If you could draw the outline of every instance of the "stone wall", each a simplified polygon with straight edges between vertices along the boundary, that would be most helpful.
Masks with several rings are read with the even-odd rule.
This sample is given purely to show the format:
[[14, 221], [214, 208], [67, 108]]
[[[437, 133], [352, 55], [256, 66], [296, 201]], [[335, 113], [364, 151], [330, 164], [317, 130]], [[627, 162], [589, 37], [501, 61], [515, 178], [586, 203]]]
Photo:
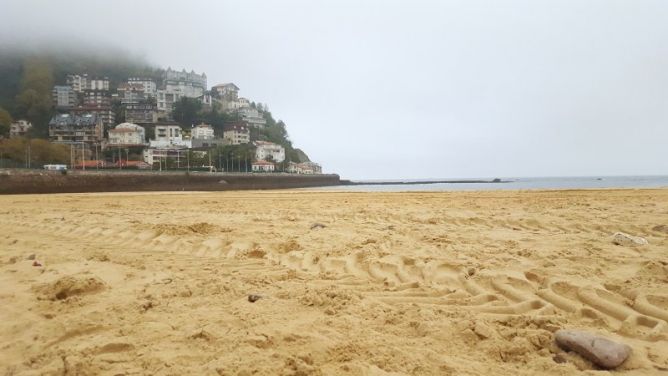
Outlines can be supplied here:
[[211, 191], [296, 188], [341, 185], [338, 175], [329, 174], [324, 175], [258, 174], [236, 174], [197, 172], [186, 173], [180, 172], [74, 172], [70, 171], [66, 174], [56, 171], [32, 171], [4, 170], [0, 173], [0, 194], [57, 193], [110, 192], [143, 191]]

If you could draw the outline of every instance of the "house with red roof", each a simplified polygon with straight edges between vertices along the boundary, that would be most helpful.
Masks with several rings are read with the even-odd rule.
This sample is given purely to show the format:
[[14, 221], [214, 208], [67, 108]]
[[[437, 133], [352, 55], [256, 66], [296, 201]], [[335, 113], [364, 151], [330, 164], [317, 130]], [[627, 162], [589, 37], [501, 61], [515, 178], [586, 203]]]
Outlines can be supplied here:
[[275, 165], [274, 163], [263, 160], [259, 160], [252, 163], [252, 171], [255, 172], [274, 172], [275, 170]]

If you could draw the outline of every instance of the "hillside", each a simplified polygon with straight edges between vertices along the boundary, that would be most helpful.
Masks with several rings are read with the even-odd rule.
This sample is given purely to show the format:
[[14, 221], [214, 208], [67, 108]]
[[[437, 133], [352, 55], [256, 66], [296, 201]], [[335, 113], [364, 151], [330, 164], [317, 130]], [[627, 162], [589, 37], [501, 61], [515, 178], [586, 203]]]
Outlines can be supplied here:
[[51, 102], [51, 92], [54, 84], [64, 83], [67, 73], [86, 72], [92, 75], [109, 77], [113, 86], [131, 76], [141, 76], [156, 77], [160, 76], [160, 69], [139, 58], [132, 57], [125, 52], [112, 49], [93, 52], [76, 49], [58, 48], [53, 47], [36, 51], [26, 48], [7, 48], [0, 53], [0, 108], [7, 110], [14, 119], [27, 119], [34, 124], [33, 136], [42, 137], [47, 136], [47, 122], [55, 112]]
[[[13, 47], [4, 49], [0, 54], [0, 138], [8, 135], [10, 122], [14, 119], [26, 119], [34, 125], [28, 136], [34, 138], [46, 138], [48, 134], [48, 122], [57, 112], [52, 101], [52, 90], [54, 85], [64, 85], [68, 74], [87, 74], [92, 77], [108, 77], [111, 91], [130, 77], [145, 77], [160, 82], [165, 70], [141, 58], [133, 56], [124, 51], [109, 49], [102, 51], [99, 47], [79, 49], [50, 47], [37, 50], [33, 49]], [[183, 98], [174, 104], [173, 118], [185, 128], [201, 122], [213, 125], [217, 135], [221, 135], [225, 124], [239, 120], [238, 115], [213, 108], [204, 108], [198, 99], [191, 98]], [[252, 129], [251, 140], [269, 141], [284, 146], [288, 161], [304, 162], [309, 160], [305, 153], [299, 149], [295, 149], [290, 141], [285, 123], [275, 119], [266, 106], [252, 102], [252, 108], [257, 109], [266, 122], [266, 126], [261, 129]], [[124, 122], [125, 118], [120, 102], [113, 102], [112, 106], [116, 115], [116, 124]], [[153, 131], [149, 127], [147, 131], [149, 136]]]

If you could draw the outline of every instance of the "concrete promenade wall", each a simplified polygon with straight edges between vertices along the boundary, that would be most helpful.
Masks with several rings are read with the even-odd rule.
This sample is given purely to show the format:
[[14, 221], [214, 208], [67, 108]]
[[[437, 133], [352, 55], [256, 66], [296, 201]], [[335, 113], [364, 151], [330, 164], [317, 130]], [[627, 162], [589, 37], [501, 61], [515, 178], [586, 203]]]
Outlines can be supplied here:
[[57, 171], [38, 171], [0, 170], [0, 194], [62, 193], [105, 192], [147, 191], [211, 191], [297, 188], [341, 185], [338, 175], [331, 174], [315, 175], [300, 175], [276, 173], [268, 174], [255, 174], [192, 172], [146, 172], [142, 171], [114, 172], [108, 171], [92, 172], [70, 171], [64, 175]]

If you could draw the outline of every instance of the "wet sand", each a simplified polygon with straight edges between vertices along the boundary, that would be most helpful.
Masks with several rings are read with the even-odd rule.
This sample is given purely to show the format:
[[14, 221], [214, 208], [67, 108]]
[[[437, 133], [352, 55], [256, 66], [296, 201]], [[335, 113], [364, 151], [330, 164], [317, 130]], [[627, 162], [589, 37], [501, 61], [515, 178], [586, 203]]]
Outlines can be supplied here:
[[[615, 373], [626, 375], [666, 374], [668, 367], [668, 190], [531, 191], [395, 193], [309, 192], [125, 193], [0, 196], [0, 372], [10, 375], [103, 374], [205, 375], [304, 374], [564, 375], [587, 374], [596, 368], [576, 355], [562, 352], [553, 343], [553, 331], [562, 328], [583, 328], [629, 344], [634, 353]], [[648, 239], [649, 245], [638, 247], [617, 246], [610, 239], [617, 230]], [[261, 296], [251, 304], [248, 294]]]

